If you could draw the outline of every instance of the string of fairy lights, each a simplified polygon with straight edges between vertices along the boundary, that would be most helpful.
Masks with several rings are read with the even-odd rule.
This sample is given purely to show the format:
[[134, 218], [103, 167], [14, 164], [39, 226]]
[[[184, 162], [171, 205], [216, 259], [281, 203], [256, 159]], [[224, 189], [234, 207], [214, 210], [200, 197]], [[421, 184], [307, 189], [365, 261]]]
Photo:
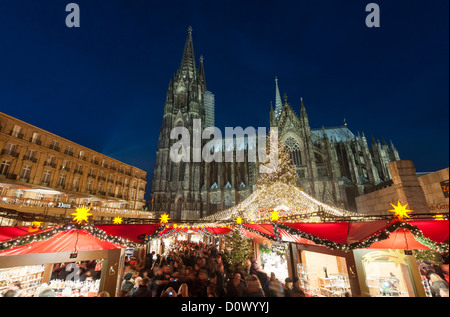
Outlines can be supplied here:
[[[148, 241], [156, 239], [169, 238], [173, 237], [180, 233], [193, 232], [212, 237], [225, 237], [238, 229], [241, 235], [247, 236], [246, 232], [253, 233], [263, 238], [277, 242], [283, 242], [281, 230], [291, 235], [306, 239], [316, 244], [335, 250], [339, 250], [347, 252], [356, 249], [362, 249], [370, 247], [373, 243], [387, 239], [391, 233], [397, 230], [408, 230], [418, 242], [431, 249], [440, 252], [448, 252], [449, 246], [448, 242], [439, 243], [424, 236], [422, 231], [416, 226], [406, 222], [404, 218], [410, 218], [408, 214], [411, 210], [406, 209], [407, 205], [403, 206], [398, 202], [397, 206], [393, 205], [394, 219], [386, 228], [362, 241], [346, 244], [339, 243], [318, 237], [289, 226], [289, 222], [279, 220], [295, 219], [300, 214], [286, 205], [279, 205], [271, 209], [265, 210], [263, 216], [260, 211], [257, 218], [254, 213], [247, 214], [235, 212], [242, 206], [220, 213], [227, 216], [227, 221], [213, 222], [215, 216], [202, 218], [207, 221], [190, 224], [179, 225], [175, 223], [169, 224], [170, 218], [168, 214], [160, 215], [160, 225], [152, 234], [141, 234], [138, 238], [143, 242], [135, 243], [121, 237], [109, 235], [104, 231], [88, 223], [90, 209], [84, 206], [77, 208], [73, 216], [74, 223], [64, 225], [21, 237], [0, 242], [0, 251], [6, 250], [19, 246], [30, 245], [34, 242], [46, 240], [61, 232], [73, 229], [84, 230], [96, 238], [119, 245], [135, 248]], [[296, 209], [308, 212], [313, 208], [321, 207], [335, 217], [341, 216], [356, 217], [354, 213], [326, 205], [316, 200], [299, 189], [291, 196], [294, 203], [299, 201], [295, 199], [301, 199], [304, 208]], [[273, 235], [265, 233], [248, 226], [252, 224], [269, 224], [273, 230]], [[270, 197], [264, 196], [263, 202], [261, 196], [248, 197], [245, 205], [248, 206], [266, 202]], [[207, 228], [227, 228], [220, 233], [216, 233]], [[280, 195], [274, 204], [287, 203]], [[273, 189], [282, 190], [285, 184], [278, 183]], [[114, 218], [114, 224], [122, 224], [122, 218]]]
[[[337, 217], [345, 217], [351, 220], [362, 220], [366, 215], [353, 212], [323, 203], [296, 187], [280, 182], [275, 182], [273, 184], [262, 186], [241, 203], [226, 210], [201, 218], [197, 223], [208, 224], [215, 224], [219, 222], [224, 222], [233, 223], [238, 217], [249, 223], [263, 223], [269, 220], [273, 211], [277, 211], [280, 217], [294, 219], [302, 218], [303, 222], [321, 222], [326, 218], [331, 220]], [[320, 215], [317, 211], [321, 211]]]

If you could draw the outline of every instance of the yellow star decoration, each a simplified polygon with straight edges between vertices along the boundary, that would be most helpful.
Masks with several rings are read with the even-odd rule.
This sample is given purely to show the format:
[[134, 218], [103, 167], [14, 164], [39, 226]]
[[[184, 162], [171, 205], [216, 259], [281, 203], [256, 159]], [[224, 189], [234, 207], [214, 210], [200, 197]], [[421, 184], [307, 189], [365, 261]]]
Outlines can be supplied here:
[[387, 251], [375, 251], [368, 253], [363, 256], [363, 261], [367, 262], [371, 262], [378, 261], [385, 262], [385, 261], [394, 263], [397, 268], [400, 264], [407, 265], [406, 261], [407, 257], [404, 252], [403, 250], [395, 249], [396, 250], [390, 249]]
[[397, 207], [391, 203], [391, 204], [394, 209], [388, 211], [394, 212], [394, 218], [399, 218], [397, 219], [402, 220], [406, 217], [406, 218], [410, 218], [408, 214], [406, 213], [411, 212], [413, 211], [411, 210], [409, 210], [405, 208], [409, 205], [407, 204], [403, 206], [402, 206], [400, 202], [398, 201]]
[[167, 223], [169, 222], [170, 218], [168, 214], [164, 213], [165, 214], [162, 214], [160, 218], [158, 219], [160, 219], [160, 223], [162, 224]]
[[241, 217], [237, 217], [236, 219], [236, 223], [239, 224], [240, 224], [244, 221], [243, 220]]
[[116, 224], [121, 224], [123, 220], [121, 217], [116, 217], [113, 219], [113, 223]]
[[40, 227], [41, 226], [43, 222], [35, 221], [33, 221], [32, 224], [33, 227], [36, 228]]
[[275, 222], [279, 220], [279, 213], [277, 211], [273, 211], [272, 213], [271, 211], [271, 220]]
[[394, 250], [390, 249], [388, 250], [389, 254], [389, 257], [388, 262], [392, 262], [395, 263], [396, 268], [397, 267], [401, 264], [407, 265], [406, 261], [406, 256], [403, 250], [396, 249]]
[[38, 231], [40, 226], [41, 226], [43, 222], [34, 221], [33, 220], [32, 225], [29, 229], [29, 232], [33, 232]]
[[73, 219], [74, 222], [80, 223], [83, 221], [88, 221], [88, 217], [92, 215], [93, 214], [89, 213], [90, 209], [83, 205], [82, 208], [80, 208], [76, 207], [76, 212], [71, 214], [71, 215], [75, 216]]

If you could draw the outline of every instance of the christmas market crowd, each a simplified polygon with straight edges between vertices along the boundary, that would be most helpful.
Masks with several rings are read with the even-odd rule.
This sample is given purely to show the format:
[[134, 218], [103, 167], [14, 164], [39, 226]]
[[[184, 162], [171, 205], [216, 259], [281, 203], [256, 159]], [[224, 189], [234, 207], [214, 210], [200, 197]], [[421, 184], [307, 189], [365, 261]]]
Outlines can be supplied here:
[[119, 297], [306, 297], [305, 293], [299, 286], [299, 282], [288, 278], [283, 281], [278, 280], [273, 272], [267, 273], [259, 267], [255, 258], [247, 259], [243, 265], [231, 265], [227, 259], [227, 252], [219, 252], [215, 246], [199, 242], [191, 242], [183, 241], [172, 245], [170, 249], [162, 255], [152, 252], [146, 255], [144, 260], [137, 261], [135, 257], [130, 257], [126, 259], [124, 271], [124, 278], [120, 287]]

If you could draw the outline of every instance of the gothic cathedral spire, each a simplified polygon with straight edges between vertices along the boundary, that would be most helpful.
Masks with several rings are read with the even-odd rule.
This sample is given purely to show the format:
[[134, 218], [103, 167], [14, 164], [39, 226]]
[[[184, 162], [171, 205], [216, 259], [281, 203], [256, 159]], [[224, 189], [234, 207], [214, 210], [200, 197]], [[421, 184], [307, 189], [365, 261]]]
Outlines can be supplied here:
[[185, 78], [187, 77], [191, 79], [195, 78], [196, 74], [195, 58], [194, 53], [193, 43], [192, 36], [192, 28], [193, 27], [189, 26], [188, 31], [188, 35], [186, 40], [181, 63], [179, 71], [179, 75]]
[[278, 121], [282, 111], [283, 105], [281, 99], [278, 84], [278, 80], [276, 76], [275, 78], [276, 89], [275, 104], [275, 117], [277, 121]]

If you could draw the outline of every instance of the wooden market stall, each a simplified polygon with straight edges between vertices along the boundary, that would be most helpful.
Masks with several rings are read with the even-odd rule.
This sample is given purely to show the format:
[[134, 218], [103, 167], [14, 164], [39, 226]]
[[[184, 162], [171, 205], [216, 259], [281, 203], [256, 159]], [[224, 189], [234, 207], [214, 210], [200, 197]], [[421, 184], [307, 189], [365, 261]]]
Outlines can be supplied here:
[[16, 280], [30, 288], [36, 288], [43, 283], [49, 284], [54, 264], [94, 260], [98, 260], [101, 264], [101, 272], [97, 292], [106, 291], [113, 296], [118, 293], [118, 289], [123, 268], [126, 240], [108, 235], [100, 229], [90, 226], [65, 225], [46, 229], [18, 236], [0, 242], [0, 287], [7, 288], [8, 284]]

